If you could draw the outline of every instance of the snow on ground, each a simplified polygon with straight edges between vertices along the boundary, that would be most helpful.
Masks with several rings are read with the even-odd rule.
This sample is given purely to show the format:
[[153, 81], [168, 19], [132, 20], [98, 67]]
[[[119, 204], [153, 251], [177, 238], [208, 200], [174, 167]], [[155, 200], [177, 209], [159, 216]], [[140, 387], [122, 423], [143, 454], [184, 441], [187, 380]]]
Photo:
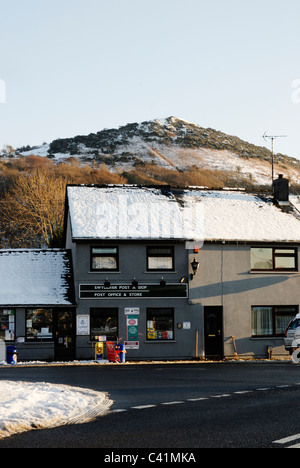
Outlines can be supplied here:
[[105, 414], [113, 403], [104, 392], [98, 392], [88, 389], [74, 387], [63, 385], [58, 385], [47, 383], [35, 383], [5, 380], [0, 382], [0, 439], [9, 437], [16, 434], [36, 429], [52, 428], [68, 424], [80, 424], [88, 422], [97, 417]]

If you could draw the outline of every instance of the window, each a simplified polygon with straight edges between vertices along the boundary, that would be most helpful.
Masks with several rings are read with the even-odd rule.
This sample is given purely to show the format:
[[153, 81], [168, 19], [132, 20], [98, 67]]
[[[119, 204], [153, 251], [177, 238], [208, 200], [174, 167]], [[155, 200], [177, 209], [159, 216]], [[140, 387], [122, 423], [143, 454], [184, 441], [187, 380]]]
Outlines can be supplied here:
[[160, 309], [149, 308], [147, 311], [147, 340], [157, 341], [166, 340], [174, 340], [174, 309], [168, 308], [158, 308]]
[[174, 271], [174, 247], [147, 247], [147, 271], [153, 271], [157, 270], [162, 271]]
[[118, 247], [92, 247], [91, 252], [91, 271], [118, 271], [119, 267], [118, 254]]
[[266, 336], [280, 337], [284, 336], [285, 331], [288, 325], [298, 312], [298, 307], [291, 306], [289, 307], [284, 307], [263, 306], [261, 307], [252, 307], [252, 336], [255, 337]]
[[91, 309], [90, 313], [91, 335], [91, 340], [97, 340], [99, 336], [106, 336], [108, 341], [112, 340], [117, 342], [118, 336], [118, 309], [112, 308], [94, 308], [96, 309]]
[[298, 269], [297, 255], [298, 251], [296, 248], [256, 248], [251, 248], [251, 271], [297, 271]]
[[41, 308], [37, 309], [26, 309], [26, 341], [53, 340], [53, 309], [44, 309]]
[[15, 310], [7, 309], [0, 309], [0, 339], [4, 341], [14, 341], [15, 339]]

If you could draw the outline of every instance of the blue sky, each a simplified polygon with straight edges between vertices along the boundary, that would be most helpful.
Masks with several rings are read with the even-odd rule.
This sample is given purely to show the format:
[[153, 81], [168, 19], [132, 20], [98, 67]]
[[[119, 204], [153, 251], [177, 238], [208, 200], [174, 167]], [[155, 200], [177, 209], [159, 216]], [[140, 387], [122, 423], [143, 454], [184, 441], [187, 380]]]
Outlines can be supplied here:
[[28, 144], [36, 145], [56, 139], [99, 131], [105, 128], [116, 128], [127, 123], [174, 116], [239, 137], [255, 144], [271, 146], [261, 138], [265, 131], [271, 135], [288, 135], [287, 139], [277, 139], [275, 147], [276, 151], [300, 158], [300, 81], [300, 51], [299, 30], [300, 0], [150, 0], [15, 0], [11, 2], [0, 0], [0, 81], [6, 85], [6, 103], [0, 103], [0, 149], [5, 143], [17, 147]]

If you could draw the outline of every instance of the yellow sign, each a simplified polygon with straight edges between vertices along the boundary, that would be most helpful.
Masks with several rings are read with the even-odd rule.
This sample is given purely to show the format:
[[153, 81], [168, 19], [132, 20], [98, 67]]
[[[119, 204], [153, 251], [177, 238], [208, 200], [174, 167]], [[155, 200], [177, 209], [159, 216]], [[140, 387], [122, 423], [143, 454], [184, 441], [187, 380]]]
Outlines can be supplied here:
[[97, 342], [95, 345], [95, 362], [99, 361], [97, 360], [102, 360], [104, 356], [104, 343], [102, 342]]

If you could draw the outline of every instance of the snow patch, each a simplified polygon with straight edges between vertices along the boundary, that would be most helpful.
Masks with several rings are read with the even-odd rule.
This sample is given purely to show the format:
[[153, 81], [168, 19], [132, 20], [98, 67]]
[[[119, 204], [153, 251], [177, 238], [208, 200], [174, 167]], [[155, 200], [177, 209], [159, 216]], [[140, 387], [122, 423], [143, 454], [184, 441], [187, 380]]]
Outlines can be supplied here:
[[35, 383], [15, 381], [5, 381], [0, 381], [0, 439], [6, 438], [16, 434], [36, 429], [52, 428], [68, 424], [80, 424], [88, 422], [106, 413], [109, 409], [113, 402], [109, 400], [106, 394], [88, 389], [47, 383]]

